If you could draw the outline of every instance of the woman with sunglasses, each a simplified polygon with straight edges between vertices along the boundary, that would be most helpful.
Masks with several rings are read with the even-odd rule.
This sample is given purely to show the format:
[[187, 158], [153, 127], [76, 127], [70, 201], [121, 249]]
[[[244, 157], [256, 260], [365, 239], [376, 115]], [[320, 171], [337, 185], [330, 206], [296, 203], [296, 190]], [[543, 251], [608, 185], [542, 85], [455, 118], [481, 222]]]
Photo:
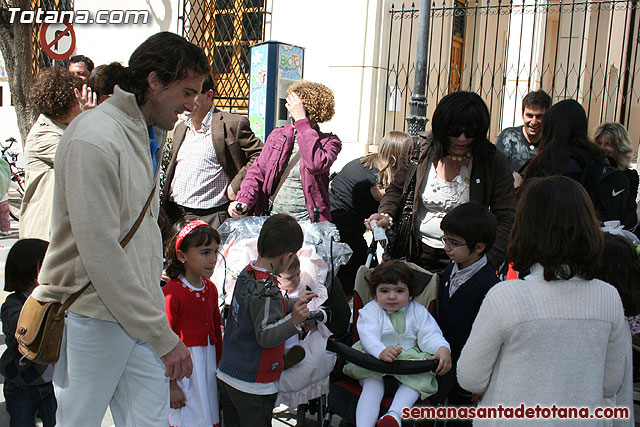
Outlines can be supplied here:
[[[411, 239], [413, 243], [407, 258], [429, 270], [442, 270], [449, 262], [441, 239], [444, 235], [439, 225], [443, 217], [456, 206], [473, 201], [489, 208], [498, 221], [495, 243], [487, 254], [488, 262], [497, 269], [504, 261], [508, 236], [513, 222], [515, 207], [515, 194], [510, 166], [507, 159], [487, 138], [490, 119], [488, 108], [479, 95], [471, 92], [455, 92], [444, 97], [437, 106], [432, 118], [432, 131], [420, 133], [420, 148], [414, 196]], [[399, 207], [406, 179], [410, 179], [406, 174], [413, 152], [412, 143], [404, 147], [398, 162], [399, 165], [392, 181], [387, 187], [378, 211], [365, 221], [368, 228], [371, 220], [377, 220], [380, 226], [389, 227]]]

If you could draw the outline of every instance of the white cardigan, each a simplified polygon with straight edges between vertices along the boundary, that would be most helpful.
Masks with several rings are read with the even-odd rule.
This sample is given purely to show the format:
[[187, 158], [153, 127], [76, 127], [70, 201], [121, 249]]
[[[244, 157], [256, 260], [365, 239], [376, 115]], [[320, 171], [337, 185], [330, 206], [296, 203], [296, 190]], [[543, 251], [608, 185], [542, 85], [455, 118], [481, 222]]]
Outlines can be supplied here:
[[386, 347], [391, 345], [398, 346], [404, 349], [408, 349], [418, 345], [421, 351], [433, 354], [442, 346], [450, 348], [435, 320], [424, 306], [412, 301], [407, 305], [406, 324], [405, 333], [397, 334], [392, 325], [389, 317], [376, 301], [372, 300], [359, 310], [359, 317], [357, 323], [357, 328], [361, 343], [366, 352], [378, 358], [380, 354]]
[[[623, 406], [630, 408], [631, 420], [565, 420], [555, 419], [522, 421], [528, 425], [633, 425], [632, 378], [632, 354], [629, 328], [625, 320], [619, 294], [613, 286], [599, 280], [588, 281], [576, 278], [565, 281], [548, 282], [543, 279], [541, 266], [535, 265], [526, 280], [513, 280], [499, 283], [490, 290], [484, 300], [457, 365], [457, 379], [463, 388], [475, 393], [485, 393], [479, 406], [494, 406], [499, 405], [516, 407], [523, 403], [527, 405], [578, 407]], [[498, 419], [494, 420], [475, 420], [474, 425], [497, 426], [518, 424], [513, 420]]]

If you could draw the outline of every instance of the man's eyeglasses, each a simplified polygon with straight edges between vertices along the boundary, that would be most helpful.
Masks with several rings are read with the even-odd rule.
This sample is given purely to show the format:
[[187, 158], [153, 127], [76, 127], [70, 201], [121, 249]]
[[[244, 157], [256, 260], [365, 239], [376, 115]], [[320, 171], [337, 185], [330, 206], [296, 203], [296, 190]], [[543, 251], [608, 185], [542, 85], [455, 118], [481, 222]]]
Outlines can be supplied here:
[[464, 246], [475, 245], [475, 243], [456, 243], [452, 242], [445, 237], [444, 236], [440, 239], [446, 249], [453, 250], [458, 247]]
[[463, 132], [465, 136], [469, 138], [473, 138], [477, 137], [480, 133], [478, 129], [472, 128], [469, 129], [461, 127], [452, 127], [448, 129], [447, 128], [446, 134], [447, 136], [456, 138], [460, 136]]

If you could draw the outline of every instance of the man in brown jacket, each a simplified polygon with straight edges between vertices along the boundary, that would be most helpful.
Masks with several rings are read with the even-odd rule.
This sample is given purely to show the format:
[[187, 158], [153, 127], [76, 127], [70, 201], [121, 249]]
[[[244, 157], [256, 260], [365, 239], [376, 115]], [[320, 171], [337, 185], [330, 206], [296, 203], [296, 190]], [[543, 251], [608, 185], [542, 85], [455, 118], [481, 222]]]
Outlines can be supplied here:
[[162, 203], [163, 208], [171, 225], [182, 219], [189, 221], [196, 219], [202, 219], [216, 228], [228, 218], [227, 209], [229, 202], [234, 200], [248, 169], [261, 152], [263, 144], [254, 134], [246, 117], [220, 111], [213, 104], [213, 78], [209, 75], [204, 81], [201, 92], [196, 97], [194, 110], [189, 114], [187, 119], [176, 127], [173, 140], [172, 156], [166, 172]]

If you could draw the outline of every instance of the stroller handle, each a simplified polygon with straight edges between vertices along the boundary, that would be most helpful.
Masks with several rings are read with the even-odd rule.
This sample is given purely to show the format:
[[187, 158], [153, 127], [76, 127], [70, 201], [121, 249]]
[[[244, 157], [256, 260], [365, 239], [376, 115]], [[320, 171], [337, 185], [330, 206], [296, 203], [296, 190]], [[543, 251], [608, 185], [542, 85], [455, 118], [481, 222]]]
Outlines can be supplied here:
[[327, 350], [335, 353], [343, 357], [344, 359], [361, 367], [385, 374], [399, 375], [423, 373], [436, 370], [439, 363], [439, 360], [397, 360], [391, 363], [382, 361], [373, 356], [354, 349], [347, 345], [336, 340], [334, 336], [330, 336], [327, 342]]

